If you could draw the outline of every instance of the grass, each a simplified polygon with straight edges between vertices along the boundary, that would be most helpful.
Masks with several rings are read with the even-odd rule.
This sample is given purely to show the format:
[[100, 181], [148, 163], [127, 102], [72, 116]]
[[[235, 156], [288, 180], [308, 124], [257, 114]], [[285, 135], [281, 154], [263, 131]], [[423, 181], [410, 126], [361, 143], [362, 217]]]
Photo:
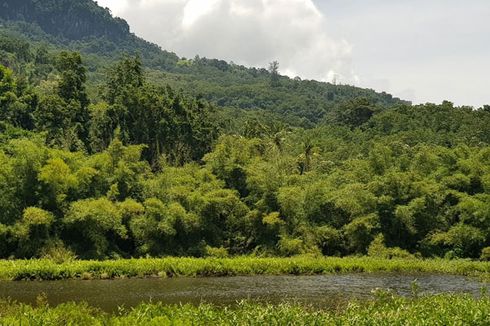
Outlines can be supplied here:
[[298, 305], [283, 304], [277, 305], [261, 305], [245, 302], [232, 307], [221, 307], [205, 304], [199, 306], [185, 305], [144, 304], [132, 309], [120, 309], [117, 313], [108, 314], [84, 304], [66, 303], [53, 308], [42, 303], [35, 307], [6, 301], [0, 302], [0, 325], [7, 325], [490, 325], [490, 298], [485, 295], [478, 299], [465, 295], [440, 295], [417, 298], [405, 298], [394, 296], [387, 292], [380, 292], [374, 301], [350, 303], [344, 310], [338, 311], [319, 310]]
[[47, 280], [70, 279], [105, 279], [127, 277], [175, 277], [182, 276], [193, 277], [216, 276], [253, 275], [265, 274], [270, 275], [279, 275], [283, 274], [298, 275], [363, 272], [394, 272], [417, 273], [441, 273], [479, 277], [486, 280], [490, 280], [490, 262], [481, 262], [465, 260], [445, 260], [439, 259], [423, 260], [381, 259], [365, 257], [355, 257], [341, 258], [327, 257], [323, 258], [311, 257], [274, 258], [237, 257], [233, 258], [147, 258], [100, 261], [88, 261], [76, 260], [60, 263], [49, 260], [0, 260], [0, 280]]

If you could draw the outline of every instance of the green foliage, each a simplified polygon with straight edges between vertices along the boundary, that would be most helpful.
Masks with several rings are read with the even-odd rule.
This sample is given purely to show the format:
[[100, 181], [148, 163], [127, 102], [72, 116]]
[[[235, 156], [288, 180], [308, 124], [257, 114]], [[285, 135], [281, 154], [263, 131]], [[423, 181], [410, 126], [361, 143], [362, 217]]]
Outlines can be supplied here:
[[284, 256], [290, 256], [299, 255], [305, 253], [304, 245], [303, 240], [296, 238], [281, 237], [281, 238], [278, 242], [277, 246], [278, 246], [279, 253]]
[[485, 247], [484, 249], [483, 247], [481, 254], [480, 259], [484, 261], [490, 261], [490, 247]]
[[[56, 260], [39, 259], [17, 260], [13, 262], [9, 260], [0, 260], [0, 280], [47, 280], [87, 278], [92, 279], [125, 277], [166, 276], [180, 277], [255, 275], [281, 275], [294, 274], [307, 275], [337, 273], [371, 272], [441, 273], [472, 276], [488, 279], [490, 274], [490, 266], [488, 262], [465, 260], [423, 259], [402, 259], [394, 257], [390, 259], [375, 257], [348, 257], [344, 258], [332, 257], [325, 257], [309, 255], [280, 258], [262, 258], [246, 256], [241, 256], [230, 258], [190, 258], [180, 257], [124, 259], [98, 261], [88, 260], [74, 260], [68, 259], [61, 263]], [[59, 243], [55, 240], [46, 248], [60, 248]], [[224, 249], [212, 247], [211, 252], [224, 254]]]
[[134, 58], [126, 58], [124, 59], [113, 67], [107, 82], [107, 88], [105, 98], [111, 104], [124, 100], [120, 97], [124, 97], [143, 86], [144, 82], [143, 68], [139, 56]]
[[362, 217], [357, 218], [350, 223], [345, 226], [345, 235], [348, 243], [351, 251], [365, 253], [369, 245], [374, 238], [374, 236], [379, 230], [379, 221], [378, 216], [372, 214]]
[[368, 99], [361, 99], [363, 98], [349, 101], [341, 104], [337, 107], [334, 110], [331, 114], [326, 117], [334, 122], [345, 125], [351, 128], [355, 128], [360, 127], [369, 121], [376, 111], [377, 109], [370, 103]]
[[457, 224], [449, 229], [447, 232], [433, 234], [430, 241], [432, 245], [449, 247], [451, 251], [447, 253], [452, 257], [478, 257], [483, 244], [485, 241], [485, 236], [482, 231], [472, 226], [461, 224]]
[[352, 302], [347, 307], [335, 312], [285, 302], [276, 305], [268, 304], [263, 305], [251, 302], [244, 301], [232, 306], [221, 307], [208, 304], [192, 305], [165, 305], [161, 303], [145, 303], [131, 309], [120, 308], [117, 313], [106, 314], [83, 303], [66, 303], [53, 307], [47, 306], [44, 299], [40, 299], [37, 307], [8, 301], [0, 301], [0, 323], [5, 324], [31, 324], [48, 323], [52, 325], [206, 325], [351, 325], [445, 325], [459, 324], [486, 325], [490, 322], [490, 301], [487, 296], [477, 299], [467, 295], [448, 294], [422, 297], [416, 299], [399, 297], [389, 293], [379, 293], [374, 300], [366, 302]]
[[49, 242], [41, 249], [39, 254], [42, 259], [46, 259], [52, 261], [57, 264], [65, 263], [74, 261], [77, 257], [70, 249], [65, 247], [64, 243], [60, 239], [56, 239]]
[[92, 117], [96, 119], [92, 128], [91, 142], [94, 150], [110, 142], [116, 129], [124, 144], [147, 144], [144, 156], [155, 166], [163, 154], [169, 163], [178, 165], [194, 160], [198, 160], [210, 149], [210, 145], [217, 135], [217, 128], [209, 116], [214, 109], [206, 103], [195, 99], [188, 98], [168, 88], [157, 87], [146, 83], [139, 58], [126, 58], [116, 65], [109, 74], [105, 97], [109, 105], [99, 104], [97, 111], [93, 111]]
[[[2, 3], [0, 17], [0, 256], [4, 258], [76, 255], [88, 258], [179, 255], [196, 256], [230, 254], [295, 255], [305, 253], [343, 256], [369, 253], [384, 257], [415, 255], [478, 258], [490, 244], [490, 112], [486, 106], [477, 110], [447, 102], [414, 106], [386, 94], [349, 86], [294, 79], [279, 75], [277, 62], [267, 69], [248, 68], [218, 60], [197, 57], [193, 59], [179, 58], [129, 33], [128, 25], [91, 1], [22, 1]], [[30, 216], [45, 216], [49, 223], [33, 224]]]
[[373, 240], [369, 246], [368, 251], [368, 255], [373, 257], [388, 258], [388, 259], [395, 258], [414, 258], [410, 253], [404, 250], [397, 247], [392, 248], [388, 248], [385, 246], [384, 239], [383, 235], [380, 234]]
[[3, 96], [7, 96], [7, 92], [11, 92], [15, 90], [15, 86], [12, 74], [14, 73], [9, 69], [3, 66], [0, 66], [0, 92]]
[[60, 74], [56, 82], [52, 93], [42, 94], [37, 108], [34, 112], [35, 123], [38, 130], [47, 131], [48, 135], [47, 139], [48, 143], [64, 148], [72, 150], [84, 150], [87, 142], [89, 119], [89, 114], [88, 107], [89, 101], [85, 89], [86, 75], [85, 68], [82, 63], [80, 54], [76, 53], [61, 52], [57, 59], [56, 66]]
[[32, 129], [33, 125], [32, 112], [37, 100], [36, 96], [26, 90], [22, 89], [21, 82], [15, 79], [12, 70], [4, 66], [0, 62], [0, 120], [21, 128]]
[[272, 87], [276, 87], [279, 86], [279, 63], [276, 61], [272, 61], [269, 66], [270, 80], [270, 84]]
[[[86, 68], [83, 66], [81, 57], [79, 53], [75, 53], [61, 52], [55, 66], [60, 72], [59, 91], [59, 96], [67, 102], [74, 100], [79, 102], [82, 107], [86, 107], [88, 103], [88, 99], [85, 90], [84, 85], [86, 81]], [[85, 120], [80, 122], [86, 122]]]
[[[1, 223], [7, 228], [2, 237], [5, 258], [13, 253], [22, 257], [26, 255], [15, 249], [18, 239], [11, 230], [27, 207], [35, 207], [50, 213], [63, 223], [61, 228], [50, 224], [44, 239], [59, 238], [77, 254], [86, 257], [101, 257], [141, 255], [206, 255], [205, 246], [226, 249], [231, 255], [258, 252], [269, 254], [292, 255], [308, 252], [338, 255], [366, 253], [376, 236], [383, 234], [385, 247], [398, 249], [380, 253], [385, 256], [405, 255], [405, 251], [431, 256], [466, 257], [478, 258], [489, 240], [488, 197], [483, 181], [488, 171], [486, 148], [457, 147], [453, 149], [433, 145], [431, 155], [437, 164], [429, 170], [421, 167], [421, 156], [427, 153], [427, 146], [406, 147], [395, 144], [376, 147], [385, 149], [382, 170], [374, 167], [372, 154], [362, 154], [365, 149], [361, 146], [347, 156], [343, 145], [344, 139], [340, 135], [317, 133], [315, 154], [310, 160], [308, 172], [300, 163], [305, 149], [296, 139], [318, 131], [293, 131], [286, 135], [280, 146], [272, 139], [249, 139], [229, 135], [221, 137], [213, 150], [205, 156], [203, 165], [193, 164], [173, 166], [162, 156], [152, 171], [151, 166], [144, 158], [145, 145], [124, 145], [117, 134], [105, 150], [92, 154], [49, 148], [37, 140], [13, 139], [1, 146], [0, 203], [3, 213]], [[332, 146], [332, 139], [338, 139], [338, 143], [327, 151], [323, 146]], [[451, 181], [455, 176], [465, 184]], [[105, 225], [105, 218], [115, 223]], [[39, 254], [28, 249], [32, 256]], [[94, 203], [93, 213], [88, 211]], [[346, 131], [353, 137], [354, 131]]]
[[119, 237], [123, 239], [127, 237], [127, 230], [122, 221], [122, 214], [119, 207], [105, 198], [78, 201], [73, 203], [63, 220], [70, 232], [70, 238], [81, 238], [79, 244], [81, 247], [77, 252], [84, 252], [86, 256], [103, 257], [109, 253], [109, 247], [114, 244], [109, 241]]
[[23, 211], [22, 219], [12, 226], [12, 237], [17, 240], [17, 255], [23, 257], [29, 257], [37, 255], [42, 247], [49, 241], [50, 235], [50, 228], [54, 221], [54, 219], [51, 213], [35, 207], [28, 207]]
[[206, 246], [205, 251], [205, 255], [209, 257], [224, 258], [228, 256], [229, 254], [227, 249], [223, 247], [215, 248], [217, 247]]

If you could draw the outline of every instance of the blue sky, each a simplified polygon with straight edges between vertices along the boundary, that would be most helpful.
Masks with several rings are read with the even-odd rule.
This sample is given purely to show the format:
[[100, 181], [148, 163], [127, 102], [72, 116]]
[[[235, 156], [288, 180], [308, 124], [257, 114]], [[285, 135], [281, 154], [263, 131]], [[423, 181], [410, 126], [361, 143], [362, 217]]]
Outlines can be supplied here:
[[191, 57], [197, 55], [219, 58], [251, 66], [265, 66], [272, 60], [279, 60], [282, 73], [303, 78], [330, 81], [334, 79], [341, 82], [388, 92], [417, 103], [450, 100], [459, 105], [471, 105], [476, 107], [490, 103], [490, 22], [490, 2], [486, 0], [457, 1], [453, 0], [243, 0], [98, 0], [99, 4], [109, 7], [117, 15], [127, 19], [135, 33], [182, 56]]

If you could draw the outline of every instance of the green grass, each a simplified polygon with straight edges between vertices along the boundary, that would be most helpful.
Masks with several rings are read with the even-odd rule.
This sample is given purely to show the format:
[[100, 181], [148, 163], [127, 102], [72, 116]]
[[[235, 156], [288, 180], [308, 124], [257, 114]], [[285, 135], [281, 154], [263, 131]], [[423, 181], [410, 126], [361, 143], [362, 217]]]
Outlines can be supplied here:
[[0, 260], [0, 279], [7, 280], [26, 280], [91, 279], [129, 277], [145, 277], [149, 276], [170, 277], [184, 276], [191, 277], [215, 276], [252, 275], [268, 274], [273, 275], [287, 274], [296, 275], [304, 275], [338, 273], [367, 272], [441, 273], [481, 277], [483, 279], [490, 279], [490, 262], [481, 262], [465, 260], [424, 260], [380, 259], [365, 257], [334, 258], [330, 257], [323, 258], [311, 257], [273, 258], [236, 257], [232, 258], [158, 258], [97, 261], [85, 261], [77, 260], [61, 263], [48, 260]]
[[440, 295], [417, 298], [405, 298], [393, 296], [386, 292], [381, 292], [374, 301], [350, 303], [345, 309], [337, 311], [319, 310], [298, 305], [283, 304], [277, 305], [261, 305], [243, 302], [235, 306], [221, 307], [204, 304], [199, 306], [185, 305], [144, 304], [132, 309], [120, 309], [117, 313], [108, 314], [84, 304], [66, 303], [53, 308], [41, 303], [36, 307], [4, 301], [0, 303], [0, 325], [7, 325], [490, 325], [490, 298], [485, 295], [478, 299], [465, 295]]

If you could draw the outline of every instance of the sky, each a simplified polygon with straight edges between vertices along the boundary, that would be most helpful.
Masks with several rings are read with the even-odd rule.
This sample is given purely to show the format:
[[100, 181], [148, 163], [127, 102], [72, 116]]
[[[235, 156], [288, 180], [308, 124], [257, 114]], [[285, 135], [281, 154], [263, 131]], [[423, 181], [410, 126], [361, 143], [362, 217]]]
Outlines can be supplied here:
[[468, 105], [479, 107], [490, 102], [490, 2], [486, 0], [240, 0], [97, 0], [100, 5], [111, 9], [112, 13], [127, 20], [135, 34], [183, 57], [192, 58], [196, 56], [221, 59], [248, 66], [267, 67], [269, 62], [276, 60], [280, 63], [280, 72], [289, 76], [354, 85], [387, 92], [415, 103], [451, 101], [458, 105]]

